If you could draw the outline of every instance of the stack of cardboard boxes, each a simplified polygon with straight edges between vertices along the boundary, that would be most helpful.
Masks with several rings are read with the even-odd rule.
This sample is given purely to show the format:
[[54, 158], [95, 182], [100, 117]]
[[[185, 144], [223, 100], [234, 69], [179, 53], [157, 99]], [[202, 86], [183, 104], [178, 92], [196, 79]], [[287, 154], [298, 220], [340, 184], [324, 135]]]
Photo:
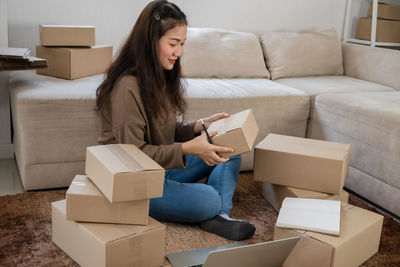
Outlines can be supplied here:
[[162, 197], [165, 170], [134, 145], [111, 145], [87, 147], [86, 164], [86, 175], [77, 175], [74, 179], [66, 194], [66, 199], [52, 203], [52, 240], [57, 245], [79, 264], [83, 266], [162, 266], [164, 257], [165, 226], [149, 216], [149, 199]]
[[102, 73], [106, 71], [111, 64], [113, 55], [112, 46], [108, 45], [96, 45], [95, 36], [95, 27], [93, 26], [48, 25], [39, 25], [41, 46], [36, 46], [36, 56], [42, 58], [47, 59], [49, 68], [37, 70], [37, 73], [50, 76], [67, 79], [74, 79]]
[[[388, 4], [382, 3], [378, 3], [377, 15], [376, 34], [376, 42], [389, 42], [400, 43], [400, 5]], [[359, 18], [356, 37], [363, 40], [371, 40], [372, 8], [372, 2], [371, 0], [368, 15], [370, 17]]]
[[[84, 266], [159, 266], [163, 264], [164, 252], [165, 226], [149, 217], [149, 199], [162, 197], [165, 170], [134, 145], [113, 144], [109, 145], [88, 147], [86, 157], [86, 175], [77, 175], [67, 192], [65, 200], [52, 203], [52, 240], [77, 262]], [[300, 236], [300, 240], [285, 261], [285, 266], [359, 266], [378, 251], [383, 219], [381, 215], [347, 204], [349, 194], [342, 189], [348, 172], [351, 145], [274, 134], [270, 134], [255, 147], [254, 178], [264, 182], [264, 196], [278, 212], [285, 197], [326, 199], [341, 201], [340, 222], [340, 235], [336, 236], [289, 228], [275, 227], [274, 239], [279, 239]], [[258, 131], [258, 127], [251, 110], [246, 110], [221, 121], [208, 129], [219, 130], [219, 135], [213, 137], [212, 141], [217, 144], [232, 144], [237, 153], [251, 150]]]
[[263, 187], [264, 196], [278, 212], [285, 197], [315, 198], [321, 199], [342, 200], [340, 236], [335, 236], [308, 231], [287, 228], [275, 227], [274, 239], [280, 239], [297, 236], [301, 236], [300, 241], [286, 260], [285, 266], [359, 266], [378, 251], [383, 220], [381, 215], [347, 204], [348, 193], [342, 190], [347, 176], [350, 156], [350, 145], [324, 141], [272, 134], [270, 134], [255, 147], [254, 178], [260, 181], [266, 182]]

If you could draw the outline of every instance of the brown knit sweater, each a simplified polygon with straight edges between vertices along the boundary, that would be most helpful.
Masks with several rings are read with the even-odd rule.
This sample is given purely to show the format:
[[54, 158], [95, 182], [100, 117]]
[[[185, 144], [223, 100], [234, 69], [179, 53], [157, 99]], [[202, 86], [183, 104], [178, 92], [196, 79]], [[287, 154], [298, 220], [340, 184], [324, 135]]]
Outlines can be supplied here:
[[125, 144], [134, 144], [159, 164], [166, 169], [182, 168], [185, 166], [181, 144], [176, 142], [183, 142], [191, 139], [195, 137], [194, 130], [195, 121], [185, 122], [177, 122], [176, 114], [169, 114], [167, 120], [150, 120], [146, 114], [142, 100], [140, 96], [140, 90], [137, 83], [136, 77], [132, 75], [124, 75], [116, 83], [111, 93], [109, 100], [105, 104], [103, 109], [99, 112], [100, 122], [100, 131], [99, 144], [106, 144], [116, 143]]

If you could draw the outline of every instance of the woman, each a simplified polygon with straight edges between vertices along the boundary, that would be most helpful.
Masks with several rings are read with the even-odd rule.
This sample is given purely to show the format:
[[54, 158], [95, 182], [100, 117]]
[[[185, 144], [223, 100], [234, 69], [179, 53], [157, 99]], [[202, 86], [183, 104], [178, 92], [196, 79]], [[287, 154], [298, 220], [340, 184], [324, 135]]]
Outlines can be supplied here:
[[[182, 114], [184, 108], [183, 89], [181, 83], [181, 73], [180, 58], [186, 38], [187, 26], [186, 16], [176, 5], [167, 1], [153, 1], [147, 5], [139, 16], [130, 35], [107, 72], [107, 76], [97, 90], [96, 106], [101, 122], [101, 136], [99, 140], [100, 144], [119, 143], [134, 144], [166, 170], [163, 197], [150, 200], [150, 216], [158, 220], [188, 222], [200, 222], [200, 226], [207, 231], [232, 240], [242, 240], [251, 237], [256, 229], [253, 225], [244, 221], [231, 219], [230, 213], [241, 161], [240, 155], [228, 159], [219, 157], [217, 152], [233, 152], [231, 148], [215, 146], [209, 143], [206, 135], [200, 135], [202, 128], [201, 120], [177, 123], [176, 114]], [[222, 113], [202, 119], [207, 129], [212, 122], [230, 116]], [[209, 176], [208, 184], [194, 183], [205, 176]], [[211, 132], [210, 137], [214, 136], [218, 132]]]

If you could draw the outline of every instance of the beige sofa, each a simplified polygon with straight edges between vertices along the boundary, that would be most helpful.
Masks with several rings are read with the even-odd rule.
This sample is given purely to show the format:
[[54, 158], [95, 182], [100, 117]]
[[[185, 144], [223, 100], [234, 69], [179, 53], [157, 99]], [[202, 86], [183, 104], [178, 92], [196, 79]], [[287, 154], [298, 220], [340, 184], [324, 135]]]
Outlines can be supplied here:
[[[256, 142], [260, 141], [269, 133], [274, 133], [330, 140], [352, 144], [353, 151], [347, 187], [400, 216], [399, 200], [400, 190], [400, 168], [395, 163], [399, 162], [400, 148], [399, 139], [400, 95], [400, 51], [349, 44], [341, 44], [334, 32], [294, 34], [280, 33], [268, 33], [258, 36], [251, 33], [241, 33], [215, 29], [190, 29], [182, 62], [185, 78], [187, 107], [183, 115], [184, 120], [196, 119], [218, 112], [234, 113], [249, 108], [253, 108], [260, 130]], [[11, 101], [13, 118], [15, 154], [25, 190], [68, 186], [76, 173], [84, 173], [85, 146], [96, 144], [98, 124], [94, 110], [95, 91], [103, 76], [99, 75], [70, 81], [39, 75], [29, 71], [13, 73], [10, 78]], [[242, 170], [252, 170], [253, 152], [243, 155]], [[377, 147], [383, 148], [377, 155]]]

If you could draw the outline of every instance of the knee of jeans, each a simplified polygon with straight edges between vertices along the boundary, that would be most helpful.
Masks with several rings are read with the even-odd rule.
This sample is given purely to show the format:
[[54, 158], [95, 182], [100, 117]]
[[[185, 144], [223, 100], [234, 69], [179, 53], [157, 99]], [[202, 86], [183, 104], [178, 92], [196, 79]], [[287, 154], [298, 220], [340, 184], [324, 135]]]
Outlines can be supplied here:
[[221, 199], [218, 193], [213, 188], [208, 195], [203, 198], [203, 202], [201, 206], [198, 211], [200, 219], [200, 221], [204, 221], [212, 218], [220, 213], [221, 211], [222, 206]]
[[233, 156], [229, 159], [234, 160], [240, 160], [240, 162], [242, 157], [241, 154], [239, 154], [234, 156]]
[[242, 160], [241, 154], [233, 156], [229, 159], [229, 161], [234, 162], [235, 162], [235, 163], [240, 165], [241, 163], [241, 158]]

